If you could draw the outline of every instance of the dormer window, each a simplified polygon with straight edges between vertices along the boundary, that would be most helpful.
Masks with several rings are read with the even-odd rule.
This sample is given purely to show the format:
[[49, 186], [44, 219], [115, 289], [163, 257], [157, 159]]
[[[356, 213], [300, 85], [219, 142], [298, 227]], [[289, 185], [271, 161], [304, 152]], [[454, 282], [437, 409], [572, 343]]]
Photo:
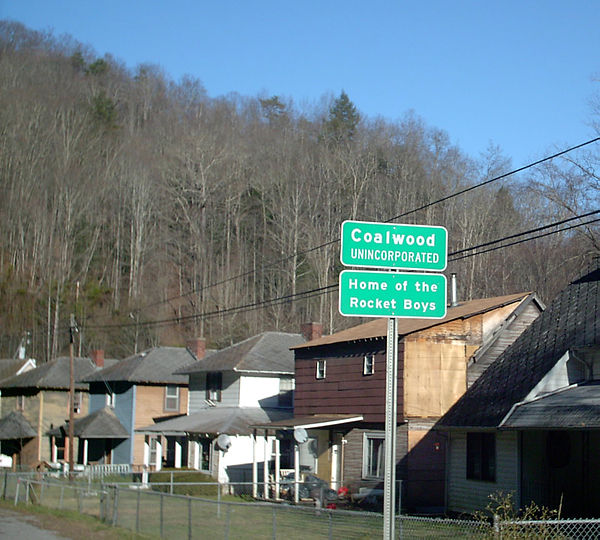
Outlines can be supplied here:
[[326, 361], [324, 360], [318, 360], [316, 364], [316, 379], [325, 379], [326, 377]]
[[206, 378], [206, 399], [215, 402], [221, 402], [222, 384], [222, 372], [208, 372]]
[[371, 354], [369, 354], [364, 356], [363, 363], [363, 375], [373, 375], [375, 370], [375, 355]]

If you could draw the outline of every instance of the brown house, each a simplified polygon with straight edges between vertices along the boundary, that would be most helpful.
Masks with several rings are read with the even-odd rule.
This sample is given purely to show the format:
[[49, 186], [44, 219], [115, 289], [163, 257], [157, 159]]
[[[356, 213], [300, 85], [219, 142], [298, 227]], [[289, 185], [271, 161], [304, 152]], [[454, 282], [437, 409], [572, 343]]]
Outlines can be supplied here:
[[[464, 302], [448, 309], [446, 317], [440, 320], [402, 319], [398, 321], [398, 402], [397, 479], [403, 481], [403, 506], [423, 509], [443, 508], [446, 436], [430, 430], [436, 421], [463, 395], [467, 388], [540, 313], [544, 307], [534, 294], [522, 293], [512, 295]], [[385, 408], [385, 378], [387, 319], [376, 319], [366, 323], [295, 347], [295, 374], [294, 421], [270, 428], [285, 430], [305, 428], [309, 437], [307, 442], [299, 445], [300, 471], [311, 472], [331, 483], [333, 488], [347, 486], [356, 498], [379, 494], [383, 484], [383, 463]]]
[[[3, 428], [0, 433], [2, 452], [13, 457], [13, 464], [25, 467], [32, 467], [44, 462], [68, 460], [68, 445], [63, 437], [51, 445], [51, 438], [47, 435], [49, 430], [64, 423], [69, 417], [69, 403], [70, 361], [69, 357], [61, 357], [23, 373], [5, 379], [0, 382], [2, 397]], [[75, 383], [74, 417], [79, 418], [87, 413], [89, 400], [87, 383]], [[90, 358], [74, 358], [74, 372], [76, 379], [92, 373], [98, 368]], [[75, 445], [74, 452], [79, 451]]]

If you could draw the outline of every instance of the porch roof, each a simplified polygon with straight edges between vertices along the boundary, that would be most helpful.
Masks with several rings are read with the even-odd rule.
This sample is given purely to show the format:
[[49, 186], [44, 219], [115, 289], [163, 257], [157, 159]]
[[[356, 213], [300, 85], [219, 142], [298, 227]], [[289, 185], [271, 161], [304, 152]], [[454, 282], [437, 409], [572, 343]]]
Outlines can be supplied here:
[[[116, 416], [111, 407], [105, 407], [91, 413], [84, 417], [75, 420], [73, 426], [74, 436], [84, 439], [93, 439], [97, 438], [112, 439], [124, 439], [129, 438], [129, 433]], [[63, 436], [68, 433], [68, 422], [62, 425], [48, 431], [48, 435], [55, 436]]]
[[32, 438], [38, 435], [34, 429], [25, 418], [21, 412], [17, 411], [13, 411], [1, 419], [0, 420], [0, 440], [6, 440]]
[[574, 386], [558, 392], [550, 394], [535, 400], [515, 406], [499, 427], [509, 429], [600, 429], [600, 380], [589, 383]]
[[362, 421], [364, 416], [353, 414], [316, 414], [300, 417], [296, 417], [264, 424], [256, 424], [251, 426], [252, 428], [269, 429], [292, 429], [301, 427], [306, 429], [333, 426], [336, 425]]
[[252, 432], [249, 426], [257, 424], [265, 424], [271, 421], [285, 420], [292, 417], [292, 411], [288, 409], [269, 409], [257, 407], [209, 407], [191, 414], [160, 422], [144, 427], [135, 430], [139, 433], [160, 433], [166, 435], [180, 435], [204, 433], [214, 435], [225, 433], [231, 435], [248, 435]]

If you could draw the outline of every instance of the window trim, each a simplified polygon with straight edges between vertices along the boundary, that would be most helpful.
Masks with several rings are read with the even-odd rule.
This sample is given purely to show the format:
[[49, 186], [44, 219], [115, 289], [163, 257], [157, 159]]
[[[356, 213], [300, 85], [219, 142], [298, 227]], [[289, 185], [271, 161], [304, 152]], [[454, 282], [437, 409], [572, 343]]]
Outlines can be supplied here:
[[110, 391], [105, 394], [105, 405], [109, 407], [114, 409], [116, 404], [116, 396], [115, 392], [111, 391]]
[[[177, 385], [165, 385], [164, 410], [165, 411], [179, 411], [180, 407], [180, 387]], [[175, 395], [170, 395], [169, 390], [175, 389]], [[169, 406], [170, 401], [174, 401], [175, 405], [173, 406]]]
[[[362, 469], [361, 473], [363, 479], [383, 479], [385, 470], [385, 432], [368, 431], [363, 433], [362, 464]], [[376, 439], [381, 441], [381, 456], [378, 455], [378, 459], [382, 462], [378, 466], [380, 469], [380, 476], [369, 474], [372, 467], [370, 461], [370, 441], [375, 440]]]
[[[375, 354], [365, 354], [363, 360], [363, 376], [369, 376], [375, 373]], [[370, 363], [369, 361], [370, 358]]]
[[317, 380], [321, 380], [326, 378], [326, 360], [317, 360], [316, 362], [316, 366], [315, 377]]
[[496, 432], [467, 432], [466, 441], [466, 479], [469, 480], [485, 482], [496, 482], [497, 472], [496, 468], [497, 458]]

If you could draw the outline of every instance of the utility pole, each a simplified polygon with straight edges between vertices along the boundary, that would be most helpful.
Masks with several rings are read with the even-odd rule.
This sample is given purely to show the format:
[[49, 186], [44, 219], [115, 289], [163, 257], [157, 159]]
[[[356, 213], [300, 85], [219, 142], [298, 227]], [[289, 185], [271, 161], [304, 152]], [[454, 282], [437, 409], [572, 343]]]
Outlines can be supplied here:
[[68, 446], [69, 458], [69, 479], [73, 480], [74, 460], [74, 446], [73, 442], [74, 436], [74, 336], [76, 329], [74, 314], [70, 314], [70, 342], [69, 346], [70, 360], [70, 374], [69, 397], [69, 423], [68, 434], [69, 442]]

